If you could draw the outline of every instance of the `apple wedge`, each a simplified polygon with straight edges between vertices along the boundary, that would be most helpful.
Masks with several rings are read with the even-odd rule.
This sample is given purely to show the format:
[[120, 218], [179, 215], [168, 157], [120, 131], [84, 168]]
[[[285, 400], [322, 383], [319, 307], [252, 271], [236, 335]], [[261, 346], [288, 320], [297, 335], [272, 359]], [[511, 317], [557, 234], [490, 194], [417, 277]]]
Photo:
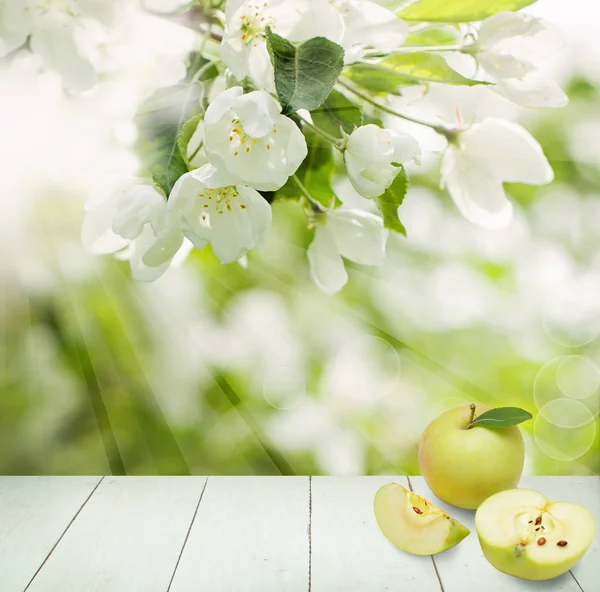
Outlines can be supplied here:
[[527, 489], [512, 489], [495, 494], [481, 504], [475, 515], [475, 524], [483, 554], [495, 568], [510, 575], [531, 580], [547, 580], [565, 573], [579, 561], [593, 540], [595, 532], [594, 519], [588, 511], [578, 504], [567, 502], [550, 502], [539, 492]]
[[376, 518], [380, 528], [388, 540], [401, 550], [417, 555], [431, 555], [439, 553], [453, 547], [465, 538], [471, 532], [466, 527], [423, 498], [396, 483], [390, 483], [380, 488], [375, 496], [374, 509]]

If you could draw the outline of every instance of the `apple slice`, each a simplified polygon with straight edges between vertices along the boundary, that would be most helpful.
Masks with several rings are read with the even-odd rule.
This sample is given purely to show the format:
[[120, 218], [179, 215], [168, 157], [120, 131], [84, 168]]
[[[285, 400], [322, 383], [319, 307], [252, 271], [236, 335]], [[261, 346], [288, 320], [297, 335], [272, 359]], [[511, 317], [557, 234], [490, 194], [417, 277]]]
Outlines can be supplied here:
[[567, 502], [550, 502], [539, 492], [527, 489], [513, 489], [494, 494], [480, 505], [475, 516], [475, 524], [483, 554], [495, 568], [510, 575], [531, 580], [547, 580], [565, 573], [579, 561], [593, 540], [595, 532], [594, 519], [588, 511], [578, 504]]
[[401, 550], [417, 555], [431, 555], [439, 553], [454, 546], [464, 539], [471, 532], [466, 527], [423, 498], [396, 483], [390, 483], [380, 488], [375, 496], [374, 509], [376, 518], [380, 528], [388, 540]]

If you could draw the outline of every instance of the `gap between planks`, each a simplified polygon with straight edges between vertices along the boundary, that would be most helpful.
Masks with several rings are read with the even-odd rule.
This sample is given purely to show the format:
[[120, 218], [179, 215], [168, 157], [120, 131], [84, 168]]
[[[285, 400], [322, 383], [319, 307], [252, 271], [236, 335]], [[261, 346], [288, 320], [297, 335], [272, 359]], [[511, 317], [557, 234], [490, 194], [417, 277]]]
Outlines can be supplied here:
[[50, 550], [49, 552], [38, 568], [29, 581], [24, 590], [26, 592], [30, 587], [36, 577], [47, 562], [54, 551], [78, 516], [96, 491], [105, 478], [103, 475], [87, 497], [69, 522], [64, 530]]
[[311, 592], [312, 582], [312, 476], [309, 476], [308, 489], [309, 500], [308, 501], [308, 517], [309, 519], [308, 528], [308, 592]]
[[[431, 555], [431, 558], [436, 575], [437, 578], [440, 586], [441, 592], [445, 592], [443, 584], [439, 573], [437, 567], [434, 556], [435, 555]], [[414, 492], [411, 481], [409, 476], [406, 476], [408, 482], [409, 488], [411, 492]]]
[[171, 588], [173, 582], [182, 557], [184, 551], [190, 535], [193, 526], [202, 500], [210, 478], [211, 477], [207, 476], [203, 487], [191, 521], [188, 529], [180, 552], [172, 575], [166, 592], [170, 592]]
[[581, 592], [585, 592], [583, 588], [577, 579], [575, 575], [572, 570], [569, 570], [570, 575], [572, 576], [575, 582], [581, 591]]

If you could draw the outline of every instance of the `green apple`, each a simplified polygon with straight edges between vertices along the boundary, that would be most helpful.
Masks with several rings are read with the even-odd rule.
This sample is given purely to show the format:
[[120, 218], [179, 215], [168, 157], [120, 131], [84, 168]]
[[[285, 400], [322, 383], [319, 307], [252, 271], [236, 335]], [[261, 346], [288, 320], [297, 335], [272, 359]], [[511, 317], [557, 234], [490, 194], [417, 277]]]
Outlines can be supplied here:
[[495, 494], [480, 505], [475, 516], [475, 524], [483, 554], [495, 568], [510, 575], [531, 580], [544, 580], [556, 577], [568, 571], [579, 561], [593, 540], [595, 532], [593, 517], [586, 509], [577, 504], [566, 502], [550, 502], [539, 492], [526, 489], [514, 489]]
[[[467, 509], [475, 509], [488, 497], [500, 491], [513, 488], [517, 485], [522, 472], [524, 461], [524, 444], [522, 434], [517, 426], [499, 429], [476, 426], [467, 429], [471, 419], [471, 410], [469, 405], [449, 410], [431, 422], [424, 432], [419, 445], [418, 456], [420, 469], [429, 487], [438, 498], [452, 505]], [[477, 409], [478, 415], [492, 408], [478, 405]]]
[[439, 553], [456, 545], [466, 537], [471, 532], [467, 528], [435, 506], [416, 494], [395, 483], [390, 483], [380, 488], [375, 496], [374, 509], [376, 518], [380, 528], [388, 540], [401, 550], [417, 555], [431, 555]]

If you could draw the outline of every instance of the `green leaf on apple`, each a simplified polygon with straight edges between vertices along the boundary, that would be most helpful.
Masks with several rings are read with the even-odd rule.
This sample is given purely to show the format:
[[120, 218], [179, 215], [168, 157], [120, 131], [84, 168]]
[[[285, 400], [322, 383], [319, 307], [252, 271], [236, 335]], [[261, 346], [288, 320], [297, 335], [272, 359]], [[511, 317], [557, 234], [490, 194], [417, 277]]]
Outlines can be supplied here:
[[469, 428], [477, 426], [499, 429], [511, 427], [519, 424], [532, 418], [532, 414], [525, 410], [515, 407], [501, 407], [488, 410], [472, 420], [468, 427]]

